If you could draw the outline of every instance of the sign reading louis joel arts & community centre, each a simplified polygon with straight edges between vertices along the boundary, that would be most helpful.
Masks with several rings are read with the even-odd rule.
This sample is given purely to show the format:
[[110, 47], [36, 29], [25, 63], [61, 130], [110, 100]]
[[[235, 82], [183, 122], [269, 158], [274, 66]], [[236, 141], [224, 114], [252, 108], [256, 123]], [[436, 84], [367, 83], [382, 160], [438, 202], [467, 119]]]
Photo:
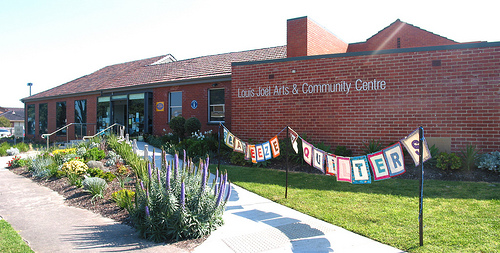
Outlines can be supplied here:
[[343, 81], [333, 84], [328, 83], [322, 84], [312, 84], [308, 83], [285, 85], [280, 85], [260, 87], [256, 89], [253, 88], [243, 89], [238, 88], [238, 98], [260, 97], [277, 96], [281, 96], [301, 94], [328, 93], [341, 93], [348, 94], [355, 91], [368, 91], [385, 90], [387, 86], [387, 82], [384, 80], [376, 80], [378, 79], [366, 80], [358, 79], [354, 82], [349, 82]]

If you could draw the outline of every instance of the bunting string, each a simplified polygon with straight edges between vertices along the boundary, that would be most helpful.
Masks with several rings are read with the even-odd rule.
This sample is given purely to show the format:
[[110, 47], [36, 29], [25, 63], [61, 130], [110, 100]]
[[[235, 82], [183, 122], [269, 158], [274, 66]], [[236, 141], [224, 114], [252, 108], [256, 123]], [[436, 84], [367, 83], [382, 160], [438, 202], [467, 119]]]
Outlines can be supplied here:
[[[386, 179], [401, 175], [406, 172], [403, 153], [404, 146], [417, 166], [419, 165], [419, 138], [418, 129], [409, 134], [408, 136], [400, 140], [395, 144], [374, 153], [356, 157], [344, 157], [335, 155], [322, 150], [307, 142], [290, 127], [285, 127], [277, 134], [269, 140], [265, 142], [257, 144], [251, 144], [243, 141], [230, 132], [222, 123], [223, 130], [223, 141], [228, 147], [232, 148], [234, 152], [239, 152], [244, 154], [246, 160], [250, 160], [254, 163], [262, 162], [274, 158], [278, 157], [281, 153], [278, 136], [288, 128], [289, 136], [293, 150], [298, 154], [298, 140], [301, 140], [303, 158], [306, 163], [324, 173], [322, 174], [336, 176], [337, 181], [349, 182], [353, 184], [370, 184], [372, 180], [377, 181]], [[422, 143], [423, 157], [422, 163], [430, 159], [431, 157], [427, 143], [424, 138]]]

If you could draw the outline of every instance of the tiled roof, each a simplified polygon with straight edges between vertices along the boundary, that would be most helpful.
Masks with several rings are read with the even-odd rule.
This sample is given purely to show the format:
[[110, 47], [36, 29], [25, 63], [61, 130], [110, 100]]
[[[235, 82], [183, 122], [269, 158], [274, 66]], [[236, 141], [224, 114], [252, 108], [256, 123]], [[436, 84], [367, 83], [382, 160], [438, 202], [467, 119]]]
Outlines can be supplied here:
[[104, 91], [108, 89], [132, 87], [138, 85], [161, 83], [173, 81], [185, 81], [208, 77], [226, 76], [231, 74], [231, 63], [235, 62], [254, 61], [284, 58], [286, 57], [286, 46], [275, 47], [245, 51], [206, 56], [160, 64], [152, 64], [169, 55], [161, 56], [125, 63], [108, 66], [93, 73], [45, 91], [22, 100], [40, 99], [41, 98], [99, 91]]
[[1, 113], [0, 112], [0, 117], [4, 117], [8, 119], [10, 121], [24, 121], [24, 108], [4, 108], [8, 110], [8, 111]]

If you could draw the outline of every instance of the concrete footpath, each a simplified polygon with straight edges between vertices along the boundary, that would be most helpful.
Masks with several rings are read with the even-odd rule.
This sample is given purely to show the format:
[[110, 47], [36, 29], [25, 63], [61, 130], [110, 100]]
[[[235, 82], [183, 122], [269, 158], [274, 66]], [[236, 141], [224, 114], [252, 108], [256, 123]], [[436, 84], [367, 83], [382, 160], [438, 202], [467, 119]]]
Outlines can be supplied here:
[[[134, 229], [126, 225], [120, 224], [87, 210], [66, 206], [63, 197], [49, 189], [34, 183], [29, 179], [16, 175], [4, 168], [10, 157], [0, 157], [0, 216], [12, 225], [35, 252], [185, 252], [184, 250], [171, 245], [157, 244], [140, 239], [136, 234]], [[398, 249], [380, 243], [301, 213], [276, 203], [236, 186], [232, 184], [232, 193], [223, 216], [225, 224], [212, 233], [194, 252], [357, 252], [403, 252]], [[160, 159], [159, 149], [153, 155], [149, 147], [150, 158]], [[138, 143], [139, 149], [144, 150], [144, 143]]]

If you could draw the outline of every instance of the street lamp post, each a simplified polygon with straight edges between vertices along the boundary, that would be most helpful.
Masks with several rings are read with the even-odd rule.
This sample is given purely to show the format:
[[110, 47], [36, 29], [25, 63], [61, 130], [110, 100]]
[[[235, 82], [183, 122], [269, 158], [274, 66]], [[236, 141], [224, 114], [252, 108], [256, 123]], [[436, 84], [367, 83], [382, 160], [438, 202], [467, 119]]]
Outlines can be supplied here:
[[29, 86], [29, 96], [31, 96], [31, 85], [32, 87], [33, 83], [28, 83], [27, 86]]

